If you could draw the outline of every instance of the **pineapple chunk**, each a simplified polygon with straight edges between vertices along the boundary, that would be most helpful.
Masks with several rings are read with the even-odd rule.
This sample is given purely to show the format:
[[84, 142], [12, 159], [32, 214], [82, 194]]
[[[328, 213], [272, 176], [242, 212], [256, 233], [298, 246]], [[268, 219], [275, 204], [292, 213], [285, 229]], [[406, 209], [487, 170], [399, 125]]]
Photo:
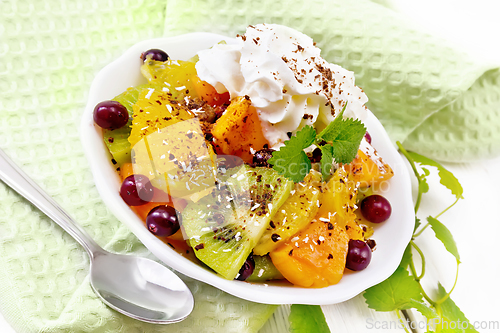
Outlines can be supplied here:
[[356, 203], [357, 195], [357, 182], [353, 179], [353, 175], [348, 172], [345, 167], [340, 167], [334, 174], [323, 190], [322, 203], [317, 215], [317, 219], [324, 222], [336, 223], [345, 229], [350, 239], [364, 240], [364, 234], [363, 230], [356, 222], [355, 210], [357, 209]]
[[191, 61], [173, 60], [170, 59], [165, 62], [150, 60], [145, 62], [141, 67], [141, 72], [143, 75], [150, 83], [164, 87], [167, 91], [171, 93], [173, 98], [180, 101], [184, 96], [197, 97], [195, 86], [192, 81], [192, 77], [196, 75], [195, 62]]
[[189, 197], [211, 189], [215, 186], [216, 178], [215, 154], [210, 146], [206, 144], [199, 120], [195, 118], [182, 121], [178, 121], [166, 127], [160, 129], [144, 137], [133, 146], [132, 157], [135, 174], [143, 174], [149, 177], [153, 185], [175, 197]]
[[149, 88], [140, 92], [137, 102], [133, 106], [133, 115], [131, 135], [128, 140], [133, 146], [144, 137], [161, 129], [179, 122], [193, 118], [195, 116], [182, 104], [180, 104], [173, 100], [171, 94], [158, 89]]
[[129, 141], [133, 147], [132, 152], [133, 169], [135, 174], [142, 174], [148, 176], [154, 186], [176, 197], [188, 197], [210, 189], [215, 185], [215, 155], [211, 146], [206, 144], [200, 122], [189, 110], [184, 103], [178, 103], [173, 99], [171, 94], [158, 89], [148, 88], [141, 92], [137, 102], [133, 105], [134, 114], [132, 122], [132, 129]]
[[289, 239], [298, 232], [307, 227], [316, 214], [319, 208], [321, 191], [320, 192], [321, 174], [312, 169], [302, 182], [296, 184], [291, 194], [280, 209], [272, 219], [270, 223], [254, 250], [255, 255], [264, 255], [274, 250]]

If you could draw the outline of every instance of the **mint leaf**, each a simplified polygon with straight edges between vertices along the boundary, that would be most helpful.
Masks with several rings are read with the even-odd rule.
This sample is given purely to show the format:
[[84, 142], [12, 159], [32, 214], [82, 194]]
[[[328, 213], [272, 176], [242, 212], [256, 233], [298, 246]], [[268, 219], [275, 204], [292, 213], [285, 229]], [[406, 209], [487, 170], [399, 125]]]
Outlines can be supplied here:
[[333, 158], [333, 147], [329, 144], [325, 144], [327, 145], [319, 146], [322, 154], [321, 161], [321, 171], [323, 180], [325, 180], [330, 176], [331, 168], [332, 170]]
[[435, 218], [430, 215], [427, 220], [434, 231], [436, 236], [444, 245], [448, 252], [449, 252], [456, 258], [458, 262], [460, 262], [460, 258], [456, 244], [456, 243], [451, 233], [447, 227]]
[[388, 311], [401, 310], [411, 308], [413, 301], [422, 302], [422, 295], [418, 284], [413, 277], [410, 276], [406, 268], [399, 266], [393, 274], [387, 279], [379, 284], [367, 289], [364, 294], [364, 297], [369, 308], [379, 311]]
[[[345, 106], [342, 111], [318, 136], [313, 126], [306, 126], [285, 142], [285, 146], [278, 151], [273, 152], [272, 157], [268, 161], [278, 173], [296, 182], [302, 181], [312, 167], [310, 161], [303, 150], [316, 142], [322, 151], [321, 168], [323, 179], [329, 176], [333, 159], [338, 163], [348, 164], [355, 158], [361, 141], [367, 130], [360, 121], [349, 118], [344, 120], [343, 117]], [[329, 144], [324, 144], [325, 139]]]
[[289, 316], [290, 326], [290, 333], [307, 333], [311, 332], [318, 333], [330, 333], [330, 330], [326, 322], [325, 317], [320, 306], [316, 305], [305, 305], [293, 304], [291, 307], [291, 312]]
[[268, 161], [278, 173], [296, 182], [301, 182], [311, 169], [311, 163], [305, 152], [303, 150], [314, 143], [316, 135], [315, 129], [311, 126], [306, 126], [299, 131], [287, 141], [285, 142], [285, 146], [281, 147], [279, 151], [274, 151], [271, 158]]
[[282, 151], [281, 149], [280, 151], [273, 153], [273, 157], [267, 161], [269, 162], [278, 173], [284, 176], [297, 183], [303, 180], [308, 173], [312, 167], [311, 163], [309, 159], [306, 154], [302, 151], [298, 152], [293, 152], [289, 154], [287, 152], [283, 152], [283, 154], [275, 154]]
[[296, 144], [301, 143], [301, 149], [304, 149], [312, 145], [315, 141], [316, 134], [316, 130], [311, 126], [307, 125], [295, 134], [289, 141], [293, 140], [295, 145]]
[[324, 140], [331, 144], [333, 148], [333, 156], [336, 162], [346, 164], [352, 162], [356, 155], [361, 141], [366, 132], [365, 126], [360, 121], [351, 118], [343, 119], [344, 108], [340, 114], [318, 135], [318, 140]]
[[[479, 333], [478, 332], [465, 316], [458, 306], [448, 297], [440, 306], [442, 318], [442, 320], [436, 324], [442, 328], [441, 332], [445, 333], [450, 332]], [[446, 291], [440, 283], [438, 283], [438, 295], [440, 298], [444, 297], [447, 293]], [[450, 329], [454, 327], [456, 329]]]
[[329, 140], [330, 138], [330, 142], [333, 138], [335, 138], [338, 132], [338, 129], [343, 125], [341, 125], [344, 120], [343, 119], [343, 115], [346, 105], [344, 107], [338, 116], [326, 127], [320, 132], [317, 136], [318, 139]]
[[[437, 162], [431, 159], [421, 155], [414, 152], [409, 152], [409, 154], [415, 162], [426, 165], [436, 167], [438, 170], [438, 174], [440, 178], [440, 183], [449, 189], [452, 193], [458, 199], [463, 198], [463, 189], [460, 183], [456, 177], [449, 171]], [[427, 176], [430, 171], [424, 168], [424, 172]]]

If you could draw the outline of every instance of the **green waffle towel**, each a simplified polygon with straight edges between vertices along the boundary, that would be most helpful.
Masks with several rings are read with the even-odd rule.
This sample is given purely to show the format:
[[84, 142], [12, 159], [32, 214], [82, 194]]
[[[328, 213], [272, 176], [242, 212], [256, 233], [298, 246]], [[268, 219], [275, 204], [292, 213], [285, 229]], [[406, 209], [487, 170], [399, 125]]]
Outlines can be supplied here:
[[[117, 252], [150, 255], [130, 231], [110, 214], [99, 197], [81, 147], [77, 130], [92, 79], [98, 71], [136, 42], [165, 35], [170, 36], [191, 31], [208, 31], [233, 36], [244, 31], [247, 24], [264, 22], [285, 24], [302, 31], [317, 41], [327, 59], [356, 72], [357, 83], [365, 90], [370, 100], [369, 106], [383, 122], [394, 140], [403, 140], [407, 147], [440, 160], [460, 161], [497, 154], [500, 140], [500, 74], [498, 68], [477, 63], [464, 54], [455, 51], [438, 40], [423, 34], [388, 9], [367, 1], [345, 2], [329, 0], [244, 1], [240, 0], [36, 0], [1, 0], [0, 5], [0, 146], [51, 195], [106, 249]], [[196, 308], [185, 322], [164, 326], [147, 325], [120, 315], [104, 306], [93, 293], [88, 283], [88, 259], [83, 249], [58, 227], [5, 185], [0, 182], [0, 311], [17, 332], [258, 332], [276, 307], [243, 301], [202, 283], [186, 279], [195, 296]]]
[[286, 0], [278, 1], [256, 0], [169, 0], [167, 4], [165, 34], [170, 36], [193, 31], [210, 31], [230, 36], [244, 32], [247, 25], [259, 23], [276, 23], [292, 27], [312, 37], [321, 49], [324, 58], [354, 72], [357, 85], [363, 88], [369, 99], [368, 106], [384, 125], [393, 141], [401, 141], [405, 147], [434, 159], [457, 162], [470, 161], [500, 154], [500, 58], [498, 64], [486, 64], [458, 51], [444, 41], [424, 33], [395, 12], [376, 3], [365, 0], [350, 1], [334, 0]]
[[[79, 138], [78, 129], [90, 85], [96, 73], [137, 41], [163, 36], [165, 15], [165, 1], [101, 0], [20, 0], [0, 2], [0, 146], [89, 232], [99, 244], [114, 252], [149, 255], [147, 251], [125, 226], [113, 217], [102, 202], [95, 187]], [[83, 249], [54, 223], [0, 182], [0, 311], [17, 332], [95, 332], [99, 333], [132, 332], [257, 332], [277, 307], [244, 301], [205, 284], [187, 279], [187, 284], [194, 293], [196, 305], [192, 315], [179, 324], [159, 325], [147, 324], [128, 318], [109, 309], [95, 296], [88, 282], [89, 259]]]

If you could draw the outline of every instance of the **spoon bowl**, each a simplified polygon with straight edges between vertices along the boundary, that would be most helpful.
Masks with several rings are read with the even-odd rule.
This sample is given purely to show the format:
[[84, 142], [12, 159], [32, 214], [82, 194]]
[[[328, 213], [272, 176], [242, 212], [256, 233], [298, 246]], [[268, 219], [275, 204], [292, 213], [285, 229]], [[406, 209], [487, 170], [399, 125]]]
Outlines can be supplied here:
[[180, 321], [187, 317], [193, 309], [194, 303], [192, 295], [183, 281], [169, 270], [165, 271], [166, 267], [154, 261], [140, 257], [113, 254], [108, 252], [97, 252], [92, 262], [90, 272], [90, 283], [95, 292], [107, 305], [128, 316], [137, 319], [148, 318], [148, 322], [163, 323]]
[[80, 243], [87, 252], [90, 258], [90, 283], [97, 296], [111, 308], [132, 318], [149, 323], [166, 324], [182, 321], [192, 312], [194, 305], [194, 300], [191, 292], [181, 279], [166, 267], [152, 260], [141, 257], [111, 253], [101, 248], [62, 208], [17, 166], [16, 166], [0, 148], [0, 179], [10, 187], [28, 200], [60, 226]]

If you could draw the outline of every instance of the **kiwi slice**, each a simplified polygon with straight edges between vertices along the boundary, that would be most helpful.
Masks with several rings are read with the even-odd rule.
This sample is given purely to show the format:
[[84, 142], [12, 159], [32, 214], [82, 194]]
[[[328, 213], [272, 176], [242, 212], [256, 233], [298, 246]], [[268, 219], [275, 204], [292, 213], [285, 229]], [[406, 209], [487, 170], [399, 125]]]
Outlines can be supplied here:
[[130, 144], [128, 141], [128, 137], [130, 133], [130, 129], [127, 125], [121, 128], [113, 130], [103, 130], [103, 139], [108, 149], [112, 156], [114, 164], [118, 164], [118, 166], [131, 161], [131, 154], [130, 156], [131, 149]]
[[195, 203], [190, 203], [182, 213], [182, 227], [198, 259], [227, 279], [234, 279], [238, 273], [241, 267], [268, 226], [271, 219], [288, 197], [293, 186], [293, 182], [280, 175], [272, 169], [243, 165], [229, 170], [223, 175], [219, 177], [217, 186], [212, 192]]
[[271, 259], [268, 255], [264, 256], [252, 255], [255, 263], [255, 267], [253, 273], [244, 281], [253, 282], [262, 282], [270, 280], [274, 280], [283, 279], [283, 276], [277, 269], [274, 265]]

